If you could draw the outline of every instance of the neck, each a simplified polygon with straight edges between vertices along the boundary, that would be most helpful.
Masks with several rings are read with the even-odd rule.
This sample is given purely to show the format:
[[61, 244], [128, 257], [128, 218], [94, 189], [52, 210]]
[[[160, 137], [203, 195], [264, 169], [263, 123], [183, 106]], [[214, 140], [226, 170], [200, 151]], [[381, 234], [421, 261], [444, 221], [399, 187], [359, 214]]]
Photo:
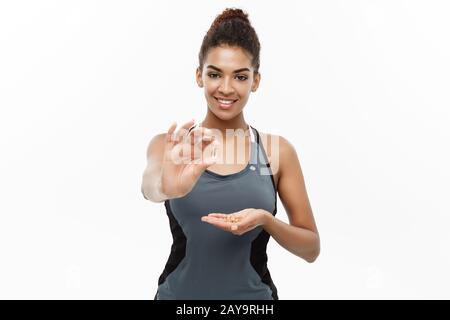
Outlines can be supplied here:
[[217, 117], [208, 110], [208, 112], [204, 120], [200, 124], [200, 126], [211, 129], [215, 129], [221, 131], [223, 137], [226, 137], [226, 130], [233, 130], [242, 129], [246, 134], [250, 127], [246, 122], [243, 116], [242, 112], [237, 116], [233, 118], [228, 120], [224, 120]]

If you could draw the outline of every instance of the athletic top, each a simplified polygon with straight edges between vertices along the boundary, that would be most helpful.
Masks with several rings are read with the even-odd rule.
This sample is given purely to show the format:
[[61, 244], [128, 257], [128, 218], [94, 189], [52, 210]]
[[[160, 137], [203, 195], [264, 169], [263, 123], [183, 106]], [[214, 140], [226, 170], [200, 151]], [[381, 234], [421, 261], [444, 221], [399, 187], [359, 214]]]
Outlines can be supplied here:
[[251, 157], [245, 168], [237, 173], [221, 175], [206, 169], [199, 178], [192, 190], [185, 196], [164, 201], [170, 225], [173, 242], [168, 260], [158, 282], [158, 287], [155, 299], [160, 300], [172, 299], [241, 300], [278, 300], [277, 290], [272, 280], [267, 265], [266, 247], [270, 236], [261, 226], [241, 235], [236, 235], [202, 221], [200, 217], [213, 213], [231, 213], [248, 208], [263, 209], [275, 215], [277, 210], [277, 193], [271, 169], [257, 130], [249, 125], [251, 137]]

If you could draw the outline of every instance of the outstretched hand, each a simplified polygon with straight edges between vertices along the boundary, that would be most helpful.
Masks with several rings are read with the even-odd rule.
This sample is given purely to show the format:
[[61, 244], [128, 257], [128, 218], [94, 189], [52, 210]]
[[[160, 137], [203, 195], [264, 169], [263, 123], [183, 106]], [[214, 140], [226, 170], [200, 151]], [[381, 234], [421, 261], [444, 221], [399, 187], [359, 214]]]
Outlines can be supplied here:
[[211, 213], [206, 216], [202, 216], [201, 220], [221, 229], [232, 233], [236, 235], [241, 235], [252, 230], [257, 227], [264, 224], [266, 220], [268, 212], [264, 210], [260, 209], [249, 208], [236, 212], [227, 214], [221, 213]]
[[172, 198], [184, 196], [192, 189], [204, 170], [216, 162], [216, 153], [214, 149], [217, 148], [218, 143], [213, 135], [211, 130], [206, 128], [196, 128], [189, 132], [189, 128], [196, 122], [192, 120], [181, 126], [179, 130], [175, 131], [177, 126], [176, 121], [171, 125], [166, 135], [163, 162], [161, 166], [161, 191], [166, 195]]

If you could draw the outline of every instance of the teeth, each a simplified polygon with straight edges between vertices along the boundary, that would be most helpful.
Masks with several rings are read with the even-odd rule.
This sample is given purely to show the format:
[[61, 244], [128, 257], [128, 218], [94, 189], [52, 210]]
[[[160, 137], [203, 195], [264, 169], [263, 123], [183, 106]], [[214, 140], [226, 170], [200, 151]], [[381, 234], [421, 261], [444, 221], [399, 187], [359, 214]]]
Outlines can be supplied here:
[[235, 101], [233, 100], [222, 100], [218, 99], [219, 102], [223, 104], [231, 104]]

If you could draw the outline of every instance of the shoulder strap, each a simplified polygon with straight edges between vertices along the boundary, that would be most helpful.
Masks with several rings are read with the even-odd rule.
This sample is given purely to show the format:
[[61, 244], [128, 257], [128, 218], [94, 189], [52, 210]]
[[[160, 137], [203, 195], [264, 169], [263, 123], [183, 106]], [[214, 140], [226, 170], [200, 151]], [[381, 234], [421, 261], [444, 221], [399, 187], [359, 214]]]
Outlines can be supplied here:
[[[254, 142], [255, 147], [253, 150], [255, 151], [256, 155], [256, 163], [259, 167], [260, 163], [260, 137], [258, 132], [257, 129], [251, 126], [250, 127], [251, 130], [250, 130], [253, 137], [252, 141]], [[254, 131], [256, 134], [256, 140], [254, 137]]]
[[[261, 175], [269, 175], [271, 179], [273, 187], [276, 193], [277, 187], [276, 189], [275, 183], [270, 165], [266, 152], [262, 143], [260, 145], [260, 137], [259, 133], [256, 129], [252, 127], [255, 131], [256, 132], [257, 148], [257, 163], [259, 168], [258, 169]], [[260, 152], [263, 158], [263, 162], [262, 163], [259, 161], [260, 157], [259, 158]], [[276, 196], [275, 198], [275, 213], [276, 211]]]

